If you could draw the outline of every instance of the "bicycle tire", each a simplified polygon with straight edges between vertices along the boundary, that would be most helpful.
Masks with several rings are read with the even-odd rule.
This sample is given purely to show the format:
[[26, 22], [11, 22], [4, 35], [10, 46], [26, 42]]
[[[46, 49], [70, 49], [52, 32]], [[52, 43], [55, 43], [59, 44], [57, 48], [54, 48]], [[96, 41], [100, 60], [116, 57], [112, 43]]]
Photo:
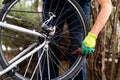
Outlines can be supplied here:
[[[66, 0], [64, 3], [70, 6], [71, 6], [72, 9], [75, 10], [75, 13], [73, 14], [77, 15], [77, 19], [78, 18], [80, 23], [82, 27], [83, 33], [83, 38], [85, 38], [85, 36], [86, 36], [89, 29], [89, 27], [87, 21], [85, 17], [85, 15], [82, 9], [78, 3], [74, 0]], [[85, 57], [86, 56], [78, 56], [76, 60], [72, 66], [66, 71], [61, 75], [54, 78], [51, 79], [53, 80], [67, 80], [71, 79], [81, 70], [81, 66], [83, 61]], [[21, 12], [26, 13], [24, 12], [31, 13], [35, 13], [33, 12], [26, 11], [22, 10], [24, 11], [14, 10], [13, 8], [15, 5], [21, 1], [23, 0], [11, 0], [6, 3], [4, 5], [0, 11], [0, 21], [4, 21], [3, 22], [7, 20], [7, 16], [9, 13], [10, 12]], [[5, 55], [4, 56], [4, 52], [2, 47], [2, 37], [0, 37], [1, 38], [0, 41], [1, 39], [0, 47], [1, 51], [0, 49], [0, 65], [2, 68], [3, 69], [4, 69], [9, 66], [8, 60], [7, 62]], [[26, 77], [22, 77], [24, 76], [18, 72], [13, 73], [15, 74], [9, 75], [9, 74], [7, 75], [11, 77], [11, 79], [16, 80], [25, 80], [30, 78]], [[3, 28], [1, 28], [0, 33], [0, 34], [4, 34], [2, 32]], [[40, 14], [44, 12], [38, 12], [36, 13], [40, 13]], [[48, 14], [48, 12], [45, 12], [45, 14]], [[51, 39], [51, 43], [53, 40], [54, 39]], [[53, 12], [55, 14], [56, 12], [57, 11]], [[68, 53], [67, 57], [68, 55], [71, 56], [71, 54], [69, 55]], [[53, 44], [52, 42], [50, 45]], [[58, 5], [55, 6], [58, 7]], [[47, 20], [46, 17], [45, 20]], [[55, 25], [57, 25], [56, 22]], [[0, 36], [4, 36], [2, 35], [0, 35]], [[65, 43], [68, 44], [68, 43], [69, 42]], [[62, 51], [64, 50], [62, 49], [61, 49]], [[67, 55], [63, 56], [66, 57], [66, 56]], [[43, 15], [42, 17], [44, 18]], [[72, 21], [71, 23], [73, 23]], [[58, 24], [60, 24], [59, 22]], [[69, 23], [68, 25], [70, 25]], [[67, 30], [66, 32], [68, 32]], [[56, 20], [57, 22], [57, 19]], [[64, 38], [64, 35], [63, 36]], [[65, 49], [66, 51], [66, 48]]]

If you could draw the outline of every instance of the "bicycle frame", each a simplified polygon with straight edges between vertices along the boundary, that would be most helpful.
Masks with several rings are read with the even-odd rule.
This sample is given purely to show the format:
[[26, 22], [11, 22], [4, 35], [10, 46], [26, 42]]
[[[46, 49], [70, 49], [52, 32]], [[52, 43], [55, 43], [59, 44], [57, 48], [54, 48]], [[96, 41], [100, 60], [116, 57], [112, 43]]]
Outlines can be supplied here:
[[[4, 73], [6, 79], [6, 75], [7, 73], [8, 77], [18, 80], [16, 78], [21, 79], [19, 80], [24, 80], [28, 79], [32, 80], [33, 78], [37, 78], [37, 74], [40, 76], [41, 80], [45, 78], [44, 75], [45, 74], [49, 80], [52, 78], [50, 74], [52, 73], [51, 68], [52, 68], [56, 69], [56, 67], [59, 69], [59, 73], [61, 71], [60, 75], [56, 75], [52, 80], [63, 80], [74, 79], [76, 76], [81, 70], [81, 66], [85, 59], [85, 56], [78, 55], [77, 58], [72, 57], [72, 54], [68, 54], [74, 51], [70, 48], [68, 47], [72, 46], [76, 48], [80, 45], [75, 43], [72, 44], [71, 40], [74, 39], [75, 42], [79, 38], [73, 39], [75, 38], [71, 35], [77, 33], [79, 26], [78, 24], [80, 23], [80, 25], [84, 27], [82, 27], [83, 32], [83, 36], [80, 36], [79, 40], [80, 39], [84, 38], [85, 35], [86, 37], [86, 27], [87, 25], [85, 20], [83, 19], [85, 18], [83, 14], [82, 10], [75, 0], [65, 0], [65, 4], [63, 4], [63, 9], [61, 6], [60, 11], [59, 15], [55, 12], [58, 10], [59, 10], [59, 5], [62, 6], [58, 3], [56, 3], [56, 7], [55, 9], [53, 8], [56, 11], [49, 10], [50, 11], [37, 12], [33, 10], [27, 10], [21, 9], [23, 10], [15, 9], [14, 8], [19, 0], [9, 0], [1, 9], [1, 14], [0, 18], [1, 18], [0, 24], [1, 30], [1, 42], [3, 41], [3, 44], [5, 44], [5, 46], [11, 46], [11, 44], [6, 44], [8, 43], [4, 41], [2, 40], [7, 40], [9, 38], [13, 39], [12, 41], [16, 42], [16, 46], [18, 41], [18, 46], [25, 46], [29, 45], [28, 47], [19, 53], [12, 55], [13, 58], [9, 61], [8, 61], [5, 59], [6, 55], [5, 56], [2, 50], [2, 42], [0, 49], [1, 49], [0, 58], [1, 58], [0, 63], [0, 78], [4, 77]], [[30, 28], [33, 26], [38, 30], [38, 29], [42, 31], [40, 32], [34, 31], [23, 27], [3, 22], [9, 14], [8, 11], [19, 12], [29, 12], [31, 16], [34, 13], [38, 13], [42, 14], [34, 17], [29, 21], [29, 18], [24, 20], [29, 22], [30, 22], [36, 19], [35, 21], [35, 25], [32, 23], [33, 24]], [[60, 24], [65, 22], [66, 23], [67, 19], [68, 19], [75, 15], [78, 15], [74, 17], [77, 18], [66, 25], [62, 27], [59, 27]], [[12, 30], [10, 32], [14, 31], [18, 32], [17, 35], [20, 35], [17, 37], [11, 34], [9, 36], [9, 31], [7, 34], [7, 30], [6, 29]], [[62, 16], [65, 16], [68, 10], [70, 10], [74, 12], [69, 14], [71, 15], [66, 16], [65, 19], [62, 19]], [[19, 37], [22, 37], [22, 34], [19, 34], [20, 32], [23, 33], [30, 35], [30, 36], [26, 37], [28, 35], [23, 35], [24, 37], [23, 39]], [[27, 45], [25, 44], [23, 44], [19, 45], [19, 43], [21, 42], [25, 43], [23, 42], [28, 41]], [[78, 27], [75, 27], [69, 28], [69, 25], [74, 25]], [[69, 58], [69, 56], [73, 58], [74, 63], [71, 63], [71, 58]], [[52, 66], [50, 65], [55, 63], [55, 65], [57, 67]], [[65, 9], [65, 8], [65, 6], [71, 7], [67, 9]], [[31, 40], [32, 36], [31, 35], [32, 35], [36, 38], [34, 38]], [[34, 44], [29, 44], [29, 41], [32, 42]], [[44, 17], [44, 13], [48, 15]], [[77, 25], [76, 21], [80, 21]], [[66, 60], [67, 64], [63, 62]], [[35, 59], [35, 58], [37, 54], [37, 59]], [[22, 73], [22, 69], [26, 69], [23, 71]], [[50, 3], [52, 4], [50, 5], [55, 5], [55, 4]], [[26, 23], [25, 26], [28, 24], [30, 23]], [[36, 20], [39, 18], [39, 19], [37, 22]], [[20, 67], [20, 70], [18, 70], [19, 68], [17, 67]], [[36, 42], [34, 39], [37, 39]], [[43, 19], [41, 22], [41, 18]], [[5, 30], [4, 32], [4, 28], [6, 28]], [[4, 37], [4, 33], [6, 33], [5, 35]], [[55, 73], [53, 74], [56, 74], [56, 72], [54, 71]], [[19, 42], [18, 40], [20, 40], [21, 41]], [[17, 17], [18, 16], [14, 17], [17, 18]], [[35, 41], [33, 42], [32, 41], [32, 40]], [[52, 8], [51, 6], [49, 7]], [[24, 18], [19, 18], [22, 19]], [[64, 58], [66, 59], [61, 59]], [[70, 64], [71, 66], [68, 65]], [[12, 76], [10, 75], [13, 74]], [[63, 28], [63, 32], [62, 30]], [[25, 64], [24, 62], [25, 60]], [[23, 65], [24, 63], [24, 67]], [[65, 67], [66, 65], [66, 69]], [[38, 69], [38, 73], [37, 71]], [[46, 73], [47, 71], [47, 75]]]
[[[43, 43], [39, 44], [37, 42], [32, 44], [32, 45], [27, 48], [20, 53], [10, 61], [9, 62], [10, 66], [9, 66], [1, 71], [0, 72], [0, 76], [1, 76], [11, 70], [21, 62], [23, 61], [38, 51], [42, 48], [46, 48], [44, 47], [48, 46], [49, 41], [45, 39]], [[21, 32], [34, 35], [35, 36], [41, 37], [45, 38], [45, 36], [44, 36], [38, 32], [37, 32], [23, 28], [22, 28], [18, 26], [13, 25], [2, 22], [0, 22], [0, 26], [4, 28], [7, 28], [12, 30]], [[34, 49], [28, 53], [27, 52], [32, 49], [33, 47]], [[40, 58], [42, 56], [44, 52], [42, 52]], [[41, 61], [41, 58], [40, 59]]]

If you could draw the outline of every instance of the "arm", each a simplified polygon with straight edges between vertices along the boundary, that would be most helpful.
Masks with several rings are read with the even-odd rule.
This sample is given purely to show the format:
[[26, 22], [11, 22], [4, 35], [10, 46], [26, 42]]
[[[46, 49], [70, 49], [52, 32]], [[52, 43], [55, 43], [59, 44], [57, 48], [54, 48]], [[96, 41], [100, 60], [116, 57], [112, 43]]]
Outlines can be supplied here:
[[[82, 43], [82, 54], [90, 54], [94, 52], [94, 50], [96, 43], [96, 39], [100, 31], [102, 30], [106, 23], [111, 13], [112, 9], [112, 5], [111, 0], [98, 0], [99, 5], [100, 3], [101, 9], [98, 16], [97, 17], [96, 21], [95, 22], [95, 23], [90, 31], [85, 39]], [[81, 48], [79, 48], [72, 53], [75, 54], [81, 53]]]
[[101, 8], [100, 12], [96, 20], [96, 21], [91, 30], [90, 33], [95, 34], [93, 35], [98, 36], [99, 33], [105, 25], [111, 13], [112, 9], [112, 5], [111, 0], [98, 0], [99, 5], [100, 3]]
[[94, 52], [94, 50], [96, 43], [96, 39], [100, 31], [102, 30], [106, 23], [111, 13], [112, 9], [112, 5], [111, 0], [98, 0], [99, 5], [100, 3], [101, 9], [99, 15], [98, 15], [96, 20], [95, 23], [90, 31], [85, 39], [82, 44], [82, 53], [85, 54], [90, 54]]

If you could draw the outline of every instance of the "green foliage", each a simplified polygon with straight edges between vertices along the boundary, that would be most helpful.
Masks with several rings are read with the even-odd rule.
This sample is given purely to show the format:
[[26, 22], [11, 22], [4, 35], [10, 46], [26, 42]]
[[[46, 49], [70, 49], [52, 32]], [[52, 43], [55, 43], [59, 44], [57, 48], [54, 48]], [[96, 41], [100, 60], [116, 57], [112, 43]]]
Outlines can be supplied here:
[[[41, 17], [40, 19], [40, 14], [36, 13], [32, 13], [32, 12], [36, 12], [37, 9], [36, 9], [34, 5], [33, 5], [26, 7], [24, 3], [23, 5], [23, 1], [21, 2], [20, 2], [11, 9], [13, 10], [17, 10], [22, 12], [16, 12], [12, 11], [14, 12], [11, 11], [10, 15], [21, 19], [25, 21], [26, 21], [26, 23], [34, 25], [32, 24], [36, 25], [35, 24], [33, 24], [37, 22], [38, 24], [38, 20], [40, 22]], [[32, 27], [34, 27], [33, 25]], [[30, 12], [30, 13], [29, 14], [29, 12]]]
[[0, 0], [0, 8], [2, 5], [2, 1], [4, 0]]
[[[26, 7], [25, 0], [22, 0], [14, 6], [11, 10], [7, 16], [6, 21], [8, 23], [10, 23], [16, 25], [32, 30], [38, 31], [40, 30], [41, 20], [41, 13], [33, 13], [37, 11], [35, 4], [35, 2], [34, 2], [29, 6]], [[36, 37], [22, 33], [6, 29], [2, 29], [2, 35], [3, 33], [2, 42], [5, 46], [8, 46], [12, 48], [20, 47], [24, 47], [23, 48], [30, 44], [32, 44], [30, 43], [36, 40]]]

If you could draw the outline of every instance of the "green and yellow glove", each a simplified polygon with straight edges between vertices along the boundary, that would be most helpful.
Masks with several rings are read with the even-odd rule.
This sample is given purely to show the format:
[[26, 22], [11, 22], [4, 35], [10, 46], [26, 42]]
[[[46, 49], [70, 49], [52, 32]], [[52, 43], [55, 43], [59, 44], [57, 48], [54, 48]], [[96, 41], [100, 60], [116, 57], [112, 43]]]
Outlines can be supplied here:
[[87, 36], [82, 43], [82, 54], [88, 54], [86, 55], [91, 54], [93, 53], [95, 49], [96, 41], [97, 36], [96, 36], [93, 34], [89, 32]]

